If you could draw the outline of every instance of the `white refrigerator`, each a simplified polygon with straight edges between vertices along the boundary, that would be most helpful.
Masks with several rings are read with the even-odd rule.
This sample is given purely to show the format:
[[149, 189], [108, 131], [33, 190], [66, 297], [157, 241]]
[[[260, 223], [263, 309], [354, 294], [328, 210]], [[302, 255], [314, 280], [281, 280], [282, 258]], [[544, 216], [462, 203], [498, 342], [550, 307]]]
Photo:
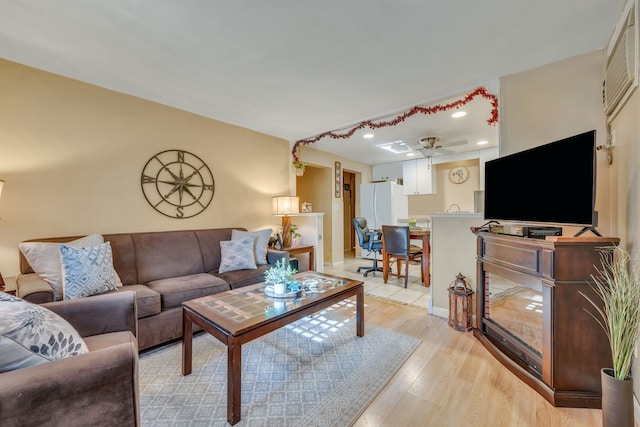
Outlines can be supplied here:
[[[377, 229], [381, 231], [381, 225], [398, 225], [398, 219], [404, 219], [408, 218], [408, 196], [404, 195], [402, 185], [388, 181], [375, 183], [361, 184], [360, 189], [360, 216], [366, 218], [369, 229]], [[362, 251], [362, 256], [372, 259], [373, 255], [367, 256], [366, 251]]]

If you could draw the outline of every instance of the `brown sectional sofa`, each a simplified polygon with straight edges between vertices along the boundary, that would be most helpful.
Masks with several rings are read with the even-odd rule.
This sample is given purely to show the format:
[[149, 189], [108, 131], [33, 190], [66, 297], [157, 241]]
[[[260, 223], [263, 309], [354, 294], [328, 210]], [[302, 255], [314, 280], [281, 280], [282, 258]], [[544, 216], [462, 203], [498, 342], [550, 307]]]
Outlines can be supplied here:
[[[138, 349], [144, 350], [181, 337], [182, 331], [182, 317], [181, 302], [252, 284], [261, 282], [265, 271], [278, 260], [284, 257], [288, 262], [289, 254], [283, 251], [268, 250], [268, 265], [258, 265], [256, 270], [238, 270], [218, 274], [221, 258], [220, 242], [230, 240], [233, 228], [111, 234], [104, 235], [104, 240], [110, 242], [112, 248], [114, 267], [124, 285], [117, 292], [133, 290], [136, 296], [138, 319]], [[20, 274], [17, 279], [17, 296], [32, 302], [41, 303], [53, 301], [53, 291], [48, 283], [35, 274], [22, 254], [20, 254]], [[43, 242], [70, 242], [78, 236], [29, 240]], [[244, 227], [234, 229], [246, 231]]]

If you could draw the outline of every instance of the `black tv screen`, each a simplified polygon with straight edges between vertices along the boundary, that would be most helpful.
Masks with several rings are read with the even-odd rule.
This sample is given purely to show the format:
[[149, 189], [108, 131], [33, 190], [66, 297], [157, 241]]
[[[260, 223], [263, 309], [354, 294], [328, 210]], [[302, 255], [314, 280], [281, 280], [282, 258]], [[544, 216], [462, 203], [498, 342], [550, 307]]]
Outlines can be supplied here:
[[488, 220], [567, 224], [594, 226], [595, 188], [595, 150], [596, 136], [594, 130], [490, 161], [485, 163], [484, 216]]

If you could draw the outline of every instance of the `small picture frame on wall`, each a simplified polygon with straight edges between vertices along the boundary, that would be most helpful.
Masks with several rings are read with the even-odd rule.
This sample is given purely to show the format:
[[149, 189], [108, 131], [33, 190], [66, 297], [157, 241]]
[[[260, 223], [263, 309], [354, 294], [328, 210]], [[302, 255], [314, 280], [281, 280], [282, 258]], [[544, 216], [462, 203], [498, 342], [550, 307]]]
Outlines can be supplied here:
[[342, 174], [341, 163], [337, 161], [335, 163], [335, 195], [336, 199], [341, 197], [342, 189]]

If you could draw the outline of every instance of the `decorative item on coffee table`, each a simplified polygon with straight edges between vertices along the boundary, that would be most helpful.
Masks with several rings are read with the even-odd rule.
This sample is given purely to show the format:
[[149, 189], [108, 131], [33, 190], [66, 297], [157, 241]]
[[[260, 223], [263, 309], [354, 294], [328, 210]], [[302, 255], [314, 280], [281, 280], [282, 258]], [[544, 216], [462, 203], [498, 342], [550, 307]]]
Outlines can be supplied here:
[[265, 288], [265, 293], [267, 296], [284, 298], [293, 297], [297, 297], [301, 292], [300, 284], [293, 279], [293, 275], [297, 273], [296, 269], [292, 267], [282, 258], [272, 267], [264, 273], [265, 281], [267, 285]]
[[601, 369], [602, 393], [602, 407], [603, 427], [632, 427], [634, 423], [633, 384], [630, 373], [636, 347], [640, 333], [640, 268], [629, 268], [630, 255], [627, 251], [619, 247], [605, 249], [601, 253], [602, 267], [596, 276], [592, 276], [594, 283], [593, 289], [597, 295], [596, 299], [580, 292], [595, 309], [598, 315], [588, 312], [605, 331], [609, 340], [612, 357], [613, 368], [605, 368]]

